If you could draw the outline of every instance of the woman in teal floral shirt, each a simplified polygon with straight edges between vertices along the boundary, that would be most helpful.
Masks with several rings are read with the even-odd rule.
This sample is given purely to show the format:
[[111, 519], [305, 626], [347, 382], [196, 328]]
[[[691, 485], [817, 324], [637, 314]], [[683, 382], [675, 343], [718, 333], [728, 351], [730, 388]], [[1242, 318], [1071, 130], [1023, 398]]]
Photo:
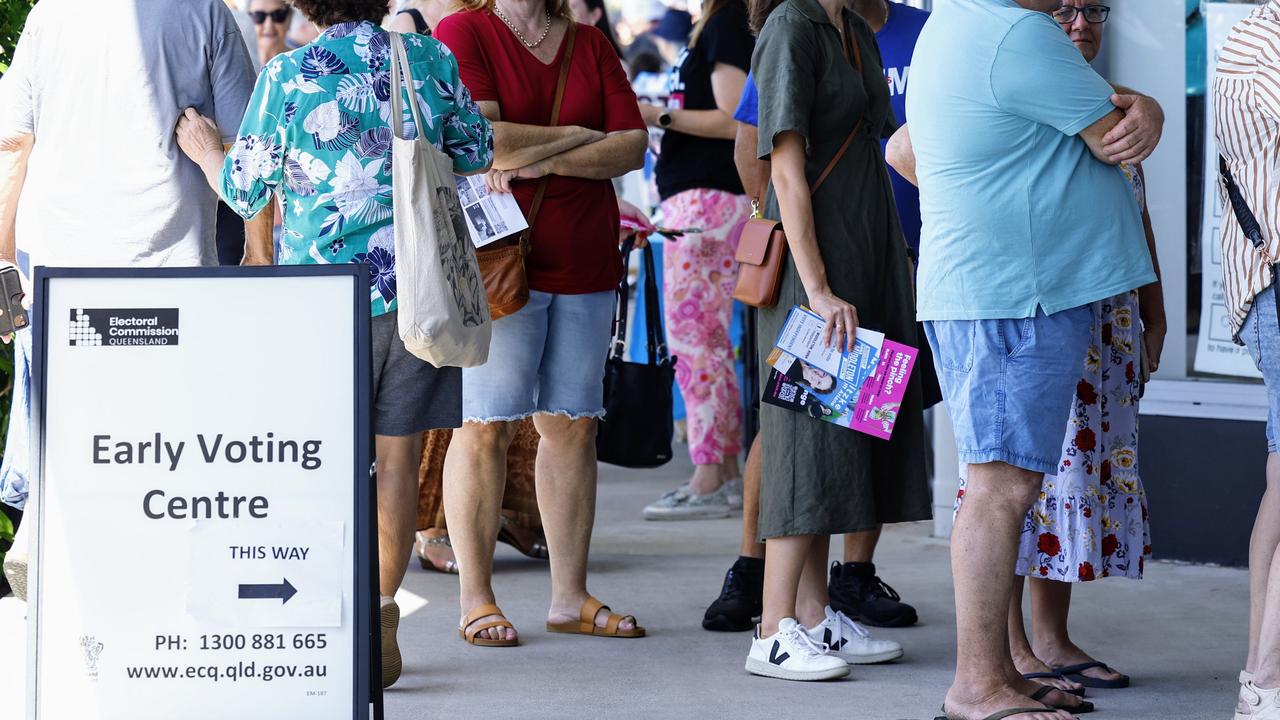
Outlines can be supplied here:
[[[407, 103], [402, 118], [391, 118], [390, 35], [377, 26], [386, 10], [386, 0], [294, 0], [293, 4], [323, 31], [314, 43], [271, 60], [261, 74], [236, 142], [226, 154], [211, 123], [189, 109], [177, 127], [179, 142], [185, 152], [204, 169], [210, 183], [239, 214], [252, 219], [279, 197], [285, 214], [277, 261], [282, 264], [366, 263], [370, 269], [374, 405], [378, 482], [384, 685], [391, 685], [400, 674], [401, 660], [395, 636], [399, 612], [392, 598], [403, 577], [415, 527], [418, 464], [423, 430], [461, 425], [461, 374], [457, 368], [435, 368], [406, 352], [395, 324], [397, 288], [391, 186], [391, 121], [403, 123], [406, 138], [418, 135]], [[416, 34], [403, 35], [416, 86], [414, 90], [431, 142], [452, 158], [457, 174], [477, 174], [490, 168], [493, 148], [492, 129], [459, 79], [458, 65], [449, 50], [436, 40]]]

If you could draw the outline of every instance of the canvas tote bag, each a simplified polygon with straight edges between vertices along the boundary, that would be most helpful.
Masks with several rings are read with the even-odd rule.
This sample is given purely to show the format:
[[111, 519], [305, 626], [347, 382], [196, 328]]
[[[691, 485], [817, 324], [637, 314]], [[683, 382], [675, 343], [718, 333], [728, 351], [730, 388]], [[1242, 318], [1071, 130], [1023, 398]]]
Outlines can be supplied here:
[[[490, 313], [475, 254], [457, 194], [451, 159], [436, 148], [428, 138], [416, 95], [414, 80], [402, 37], [391, 32], [391, 68], [392, 190], [397, 279], [398, 323], [399, 334], [409, 352], [437, 367], [474, 367], [487, 362], [491, 335]], [[404, 139], [402, 92], [407, 83], [413, 120], [418, 131], [416, 140]]]

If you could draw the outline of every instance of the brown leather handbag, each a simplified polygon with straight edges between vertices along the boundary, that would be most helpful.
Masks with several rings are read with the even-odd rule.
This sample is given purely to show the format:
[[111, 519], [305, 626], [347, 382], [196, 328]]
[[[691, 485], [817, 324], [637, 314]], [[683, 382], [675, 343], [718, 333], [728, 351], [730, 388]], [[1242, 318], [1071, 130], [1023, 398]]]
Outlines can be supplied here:
[[[549, 178], [545, 176], [539, 180], [527, 220], [529, 225], [514, 242], [478, 249], [476, 255], [490, 308], [491, 318], [495, 320], [513, 314], [525, 306], [529, 299], [529, 288], [525, 262], [531, 250], [531, 241], [537, 217], [545, 195]], [[577, 23], [570, 23], [565, 39], [566, 49], [562, 59], [554, 101], [550, 126], [557, 126], [573, 54]]]
[[[786, 253], [787, 242], [781, 221], [763, 218], [759, 201], [753, 199], [752, 206], [753, 214], [742, 230], [735, 258], [738, 264], [738, 277], [733, 298], [747, 305], [759, 308], [770, 308], [778, 304], [782, 274]], [[815, 194], [838, 164], [863, 126], [861, 118], [821, 174], [810, 186], [810, 195]], [[853, 59], [855, 68], [861, 73], [863, 68], [860, 49], [854, 40], [845, 50]], [[850, 31], [846, 28], [845, 37], [851, 37]]]

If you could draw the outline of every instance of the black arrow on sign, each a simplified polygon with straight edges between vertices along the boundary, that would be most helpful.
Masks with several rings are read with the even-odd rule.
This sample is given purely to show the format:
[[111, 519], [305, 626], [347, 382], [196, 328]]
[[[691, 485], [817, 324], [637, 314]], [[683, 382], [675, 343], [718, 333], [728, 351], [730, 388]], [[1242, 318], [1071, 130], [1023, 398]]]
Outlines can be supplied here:
[[282, 584], [239, 584], [239, 599], [280, 599], [283, 604], [288, 602], [298, 591], [284, 578]]

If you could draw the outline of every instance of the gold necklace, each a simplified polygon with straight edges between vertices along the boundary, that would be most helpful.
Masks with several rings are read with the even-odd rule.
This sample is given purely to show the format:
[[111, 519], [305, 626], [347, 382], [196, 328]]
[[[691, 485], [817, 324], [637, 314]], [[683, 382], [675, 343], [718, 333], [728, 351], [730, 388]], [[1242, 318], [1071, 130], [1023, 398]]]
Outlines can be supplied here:
[[494, 5], [494, 12], [499, 18], [516, 36], [521, 43], [527, 48], [531, 50], [536, 48], [544, 42], [548, 35], [551, 28], [552, 15], [549, 9], [546, 14], [546, 20], [543, 31], [538, 39], [534, 42], [529, 42], [522, 33], [506, 15], [496, 3]]

